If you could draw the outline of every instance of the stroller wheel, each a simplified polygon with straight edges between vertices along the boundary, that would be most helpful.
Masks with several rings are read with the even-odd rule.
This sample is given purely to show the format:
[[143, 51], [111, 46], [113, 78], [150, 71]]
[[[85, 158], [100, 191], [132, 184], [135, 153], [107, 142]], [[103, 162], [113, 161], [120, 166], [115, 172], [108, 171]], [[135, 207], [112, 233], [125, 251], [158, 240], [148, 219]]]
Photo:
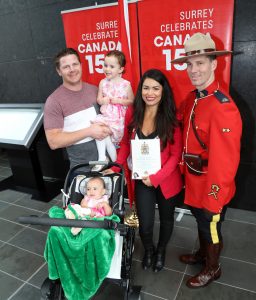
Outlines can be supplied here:
[[41, 300], [46, 300], [50, 299], [51, 289], [52, 291], [54, 284], [55, 286], [55, 281], [51, 280], [48, 278], [46, 278], [43, 283], [41, 287]]
[[132, 286], [132, 288], [131, 286], [127, 296], [127, 300], [140, 300], [141, 298], [140, 292], [141, 290], [141, 286]]
[[46, 278], [42, 285], [41, 290], [41, 300], [65, 300], [64, 294], [62, 288], [60, 281], [61, 280], [51, 280], [48, 278]]

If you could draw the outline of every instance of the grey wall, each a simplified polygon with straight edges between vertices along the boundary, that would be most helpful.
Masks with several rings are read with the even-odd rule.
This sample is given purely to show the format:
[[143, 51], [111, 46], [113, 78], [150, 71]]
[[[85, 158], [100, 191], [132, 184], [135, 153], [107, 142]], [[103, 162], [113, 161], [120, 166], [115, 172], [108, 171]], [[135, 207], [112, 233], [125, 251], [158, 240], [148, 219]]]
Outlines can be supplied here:
[[255, 201], [256, 197], [256, 137], [255, 129], [256, 113], [256, 86], [255, 82], [256, 78], [256, 61], [255, 57], [256, 51], [256, 0], [250, 0], [244, 1], [242, 0], [236, 0], [235, 3], [234, 28], [233, 41], [233, 50], [242, 53], [233, 57], [231, 84], [231, 92], [240, 110], [243, 121], [243, 131], [241, 157], [240, 165], [237, 176], [237, 192], [235, 198], [232, 203], [233, 206], [243, 208], [256, 210], [256, 205]]
[[[0, 54], [0, 103], [9, 103], [44, 102], [48, 95], [58, 86], [60, 82], [52, 62], [53, 56], [61, 49], [65, 47], [65, 40], [61, 16], [61, 11], [76, 8], [95, 5], [95, 1], [88, 0], [84, 1], [62, 0], [0, 0], [0, 35], [1, 39]], [[112, 1], [97, 1], [98, 4], [106, 3]]]
[[[0, 0], [0, 35], [1, 39], [0, 54], [0, 103], [13, 103], [44, 102], [48, 96], [60, 83], [51, 59], [61, 48], [65, 47], [65, 41], [60, 11], [94, 5], [96, 1], [64, 0]], [[240, 51], [244, 53], [233, 57], [231, 91], [241, 112], [244, 124], [242, 144], [241, 162], [237, 178], [238, 190], [232, 205], [256, 210], [256, 204], [254, 200], [256, 196], [256, 152], [255, 147], [256, 137], [255, 130], [256, 108], [256, 86], [254, 82], [256, 77], [256, 0], [235, 0], [234, 32], [233, 41], [233, 51]], [[100, 4], [116, 1], [101, 0], [96, 2]]]

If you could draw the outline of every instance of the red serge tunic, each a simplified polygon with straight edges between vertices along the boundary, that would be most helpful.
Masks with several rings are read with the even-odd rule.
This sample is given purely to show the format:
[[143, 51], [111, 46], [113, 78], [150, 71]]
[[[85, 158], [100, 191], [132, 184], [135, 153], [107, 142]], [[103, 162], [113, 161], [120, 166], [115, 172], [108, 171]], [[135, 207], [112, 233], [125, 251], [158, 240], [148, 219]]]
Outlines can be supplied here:
[[[161, 168], [158, 172], [154, 174], [149, 176], [152, 184], [155, 188], [160, 186], [162, 192], [165, 198], [167, 199], [175, 195], [181, 191], [183, 185], [180, 171], [179, 164], [181, 157], [183, 145], [182, 144], [182, 134], [180, 128], [176, 128], [174, 132], [174, 143], [172, 144], [168, 142], [166, 147], [161, 151]], [[124, 135], [120, 143], [120, 147], [117, 158], [116, 162], [122, 165], [125, 164], [130, 153], [130, 140], [135, 138], [135, 130], [132, 132], [131, 137], [128, 131], [128, 126], [131, 121], [133, 114], [133, 108], [129, 107], [126, 113], [125, 120]]]
[[184, 128], [183, 137], [185, 152], [193, 154], [200, 154], [203, 159], [208, 159], [208, 166], [203, 167], [204, 174], [198, 176], [189, 173], [186, 165], [185, 169], [185, 203], [194, 207], [201, 208], [205, 208], [210, 211], [217, 213], [221, 212], [223, 206], [231, 200], [235, 193], [235, 177], [239, 163], [240, 157], [240, 143], [242, 128], [242, 124], [240, 114], [234, 102], [228, 93], [225, 91], [218, 89], [218, 84], [215, 80], [207, 89], [206, 96], [199, 98], [194, 109], [195, 114], [194, 123], [198, 135], [207, 148], [205, 151], [198, 141], [193, 130], [190, 118], [191, 111], [195, 101], [196, 95], [195, 91], [191, 92], [185, 102], [183, 114]]

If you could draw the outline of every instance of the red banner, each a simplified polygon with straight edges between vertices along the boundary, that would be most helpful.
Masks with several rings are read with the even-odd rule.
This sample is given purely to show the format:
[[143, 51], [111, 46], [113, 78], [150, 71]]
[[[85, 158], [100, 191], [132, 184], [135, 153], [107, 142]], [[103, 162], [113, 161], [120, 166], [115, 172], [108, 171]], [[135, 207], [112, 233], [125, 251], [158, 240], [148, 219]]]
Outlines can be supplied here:
[[[189, 91], [193, 89], [186, 73], [186, 64], [170, 64], [171, 60], [180, 56], [184, 53], [183, 43], [195, 32], [210, 33], [216, 44], [217, 50], [231, 50], [232, 40], [233, 14], [234, 4], [234, 0], [199, 0], [163, 0], [159, 1], [153, 0], [145, 0], [138, 3], [138, 12], [140, 39], [140, 49], [142, 73], [150, 68], [158, 68], [165, 72], [173, 89], [176, 102], [179, 103], [184, 99]], [[219, 80], [221, 85], [228, 88], [230, 80], [230, 74], [231, 56], [227, 56], [218, 58], [218, 67], [216, 72], [216, 76]]]
[[133, 86], [133, 90], [134, 89], [136, 88], [133, 83], [133, 78], [132, 59], [131, 54], [130, 35], [129, 14], [128, 4], [127, 0], [118, 0], [119, 16], [120, 39], [122, 47], [122, 50], [125, 55], [126, 59], [126, 64], [125, 71], [127, 79], [130, 81]]
[[[129, 16], [131, 43], [132, 68], [134, 81], [133, 87], [136, 87], [139, 80], [140, 71], [139, 58], [142, 72], [152, 68], [161, 69], [167, 76], [173, 89], [176, 102], [180, 103], [192, 88], [186, 72], [186, 64], [170, 64], [171, 60], [180, 56], [184, 53], [183, 43], [195, 32], [209, 33], [213, 38], [218, 50], [231, 50], [232, 38], [234, 0], [200, 0], [189, 0], [143, 0], [136, 3], [129, 3]], [[105, 55], [108, 51], [116, 49], [121, 50], [120, 15], [117, 3], [113, 4], [103, 5], [70, 11], [62, 12], [67, 47], [76, 48], [80, 54], [83, 67], [83, 80], [97, 85], [104, 75], [102, 68]], [[218, 66], [216, 75], [222, 86], [229, 88], [231, 60], [231, 56], [218, 57]], [[138, 31], [140, 45], [138, 45]], [[124, 78], [128, 79], [126, 74]]]
[[[100, 80], [104, 78], [102, 66], [103, 67], [105, 54], [112, 50], [122, 50], [120, 31], [120, 19], [118, 6], [116, 2], [115, 4], [106, 5], [102, 5], [69, 11], [62, 12], [63, 23], [67, 47], [71, 47], [79, 51], [83, 68], [83, 81], [98, 85]], [[139, 62], [138, 39], [138, 33], [137, 14], [136, 3], [129, 3], [129, 18], [131, 39], [133, 80], [135, 87], [139, 80]], [[125, 73], [123, 77], [128, 80], [127, 76]]]

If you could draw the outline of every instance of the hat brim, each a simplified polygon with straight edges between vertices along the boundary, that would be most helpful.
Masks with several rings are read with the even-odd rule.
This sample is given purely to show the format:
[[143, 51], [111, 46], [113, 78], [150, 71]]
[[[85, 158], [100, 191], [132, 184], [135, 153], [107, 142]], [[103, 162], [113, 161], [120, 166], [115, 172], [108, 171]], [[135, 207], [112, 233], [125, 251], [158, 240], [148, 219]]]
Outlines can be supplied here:
[[232, 54], [232, 51], [224, 50], [222, 51], [216, 51], [201, 53], [191, 55], [183, 56], [173, 60], [171, 60], [171, 63], [182, 63], [186, 62], [189, 58], [200, 56], [220, 56], [225, 55]]

